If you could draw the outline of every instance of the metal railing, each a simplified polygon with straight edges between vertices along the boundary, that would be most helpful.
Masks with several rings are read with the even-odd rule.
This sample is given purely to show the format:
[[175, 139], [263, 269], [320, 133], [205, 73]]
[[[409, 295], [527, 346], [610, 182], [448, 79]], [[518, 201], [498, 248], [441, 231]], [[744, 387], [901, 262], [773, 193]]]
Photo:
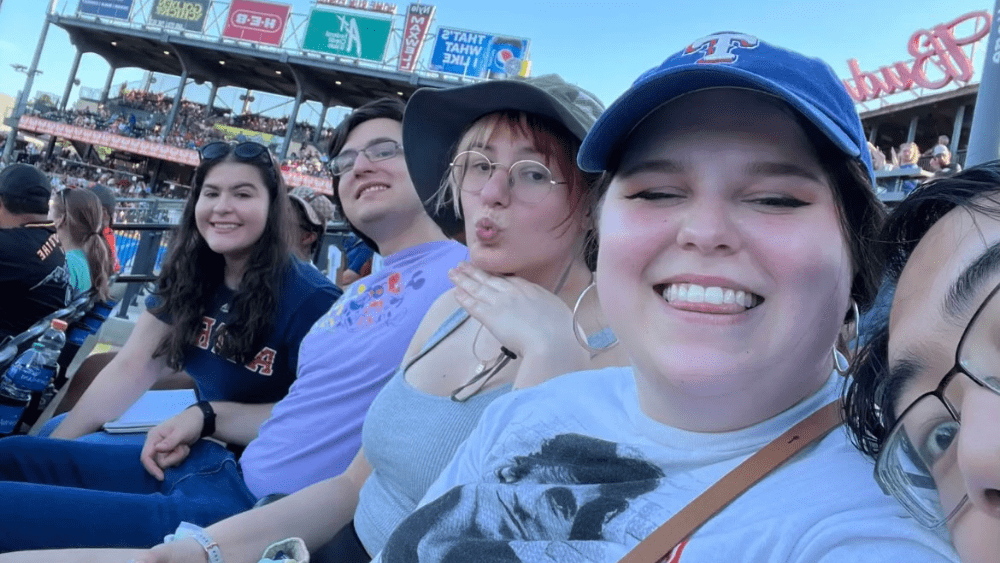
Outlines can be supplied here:
[[[156, 281], [175, 233], [176, 221], [171, 222], [127, 223], [117, 223], [112, 226], [116, 242], [116, 252], [121, 268], [116, 282], [128, 284], [118, 314], [119, 318], [127, 318], [129, 307], [133, 305], [144, 286]], [[316, 265], [323, 272], [331, 267], [327, 262], [329, 246], [334, 245], [343, 249], [345, 236], [351, 231], [346, 223], [331, 223], [328, 228], [316, 257]], [[173, 201], [183, 205], [182, 200], [160, 200], [161, 207], [150, 206], [146, 211], [145, 217], [159, 216]], [[132, 200], [123, 200], [127, 203]]]
[[128, 284], [123, 299], [123, 303], [118, 312], [119, 317], [128, 318], [128, 308], [134, 303], [143, 285], [155, 281], [160, 271], [161, 266], [172, 239], [174, 225], [166, 223], [136, 223], [134, 224], [117, 224], [113, 226], [116, 243], [116, 252], [121, 269], [116, 281]]
[[128, 225], [139, 224], [158, 224], [175, 225], [179, 222], [186, 200], [182, 199], [176, 199], [144, 197], [136, 198], [118, 198], [114, 216], [112, 223], [117, 227]]

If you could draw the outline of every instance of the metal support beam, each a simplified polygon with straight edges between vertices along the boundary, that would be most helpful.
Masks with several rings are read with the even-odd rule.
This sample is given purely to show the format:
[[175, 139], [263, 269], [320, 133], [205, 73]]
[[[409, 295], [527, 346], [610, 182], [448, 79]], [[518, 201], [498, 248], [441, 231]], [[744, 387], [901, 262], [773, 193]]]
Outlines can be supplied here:
[[278, 155], [279, 160], [283, 160], [286, 158], [291, 142], [299, 109], [302, 102], [303, 96], [301, 88], [298, 89], [292, 111], [290, 115], [283, 142]]
[[116, 70], [116, 68], [112, 65], [107, 76], [107, 77], [101, 97], [101, 103], [106, 104], [108, 100], [112, 84]]
[[953, 156], [957, 154], [961, 133], [964, 123], [964, 119], [966, 107], [965, 105], [960, 105], [957, 110], [954, 122], [949, 150]]
[[293, 134], [298, 112], [303, 100], [304, 95], [303, 88], [303, 81], [294, 67], [288, 66], [292, 74], [296, 84], [296, 95], [292, 110], [288, 120], [288, 124], [282, 145], [279, 151], [278, 157], [279, 161], [283, 161], [286, 157], [288, 152]]
[[243, 105], [241, 115], [244, 115], [250, 113], [250, 109], [252, 93], [252, 90], [248, 88], [246, 92], [243, 96]]
[[188, 62], [183, 51], [179, 50], [176, 46], [171, 43], [170, 46], [181, 65], [182, 71], [179, 83], [168, 118], [161, 132], [161, 140], [165, 142], [172, 130], [178, 116], [184, 91], [186, 87], [189, 74], [189, 69]]
[[879, 128], [880, 124], [881, 123], [877, 122], [872, 125], [868, 138], [868, 141], [874, 145], [876, 145], [877, 135]]
[[979, 88], [972, 122], [970, 138], [965, 161], [966, 167], [997, 159], [1000, 155], [1000, 130], [997, 126], [997, 121], [1000, 117], [1000, 44], [1000, 0], [996, 0], [989, 37], [986, 43], [987, 49], [982, 76]]
[[60, 102], [59, 110], [65, 110], [71, 93], [72, 87], [74, 84], [83, 52], [77, 47], [75, 56], [71, 68], [64, 92]]
[[218, 80], [212, 81], [212, 87], [208, 99], [206, 106], [206, 111], [205, 113], [206, 117], [211, 116], [218, 90], [219, 84]]
[[906, 142], [913, 142], [915, 139], [916, 132], [919, 119], [919, 116], [914, 116], [910, 121]]
[[320, 115], [319, 120], [312, 139], [313, 143], [318, 143], [322, 132], [323, 127], [325, 126], [326, 118], [329, 107], [328, 105], [324, 103]]
[[173, 102], [170, 113], [161, 133], [161, 140], [165, 141], [172, 130], [176, 120], [182, 100], [182, 96], [185, 89], [188, 78], [188, 73], [186, 69], [184, 69], [180, 78], [180, 82], [173, 100]]
[[[27, 72], [27, 77], [23, 88], [15, 106], [12, 116], [17, 121], [25, 110], [39, 62], [43, 48], [50, 22], [50, 17], [54, 10], [56, 0], [51, 0], [43, 25], [32, 61]], [[0, 156], [0, 162], [9, 162], [17, 139], [18, 128], [14, 125], [9, 132], [2, 156]]]

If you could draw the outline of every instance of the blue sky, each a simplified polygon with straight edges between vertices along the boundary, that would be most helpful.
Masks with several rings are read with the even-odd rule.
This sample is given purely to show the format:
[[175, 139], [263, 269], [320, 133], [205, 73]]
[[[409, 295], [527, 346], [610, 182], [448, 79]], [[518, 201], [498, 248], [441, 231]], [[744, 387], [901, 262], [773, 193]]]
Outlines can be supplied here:
[[[486, 3], [463, 0], [438, 0], [433, 32], [438, 25], [530, 38], [531, 42], [532, 73], [539, 74], [554, 72], [593, 92], [607, 104], [623, 92], [638, 75], [694, 40], [719, 30], [744, 31], [776, 44], [825, 59], [841, 77], [849, 77], [847, 59], [856, 57], [864, 70], [910, 58], [905, 47], [913, 31], [946, 22], [971, 11], [993, 9], [990, 0], [930, 0], [839, 2], [757, 0], [751, 1], [715, 0], [692, 2], [657, 0], [606, 2], [586, 1], [512, 0]], [[2, 0], [0, 7], [0, 92], [13, 96], [23, 87], [25, 75], [14, 71], [9, 64], [29, 65], [40, 33], [48, 0]], [[51, 25], [39, 68], [45, 72], [36, 78], [33, 91], [63, 92], [75, 51], [64, 31]], [[78, 76], [84, 86], [102, 88], [109, 66], [95, 54], [84, 55]], [[143, 74], [138, 69], [120, 69], [114, 83], [140, 80]], [[308, 13], [311, 0], [292, 0], [294, 13]], [[75, 6], [77, 0], [60, 0], [57, 4]], [[405, 12], [406, 2], [399, 2], [400, 12]]]

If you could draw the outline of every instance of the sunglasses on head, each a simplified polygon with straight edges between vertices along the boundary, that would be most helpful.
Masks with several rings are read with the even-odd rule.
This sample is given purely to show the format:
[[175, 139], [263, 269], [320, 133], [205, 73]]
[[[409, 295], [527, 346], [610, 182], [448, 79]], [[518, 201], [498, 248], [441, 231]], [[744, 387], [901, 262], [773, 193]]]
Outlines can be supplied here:
[[255, 142], [244, 142], [234, 145], [228, 142], [222, 141], [217, 141], [204, 145], [198, 149], [201, 161], [217, 160], [225, 157], [232, 153], [238, 160], [247, 162], [260, 161], [273, 169], [274, 164], [269, 151], [267, 147]]

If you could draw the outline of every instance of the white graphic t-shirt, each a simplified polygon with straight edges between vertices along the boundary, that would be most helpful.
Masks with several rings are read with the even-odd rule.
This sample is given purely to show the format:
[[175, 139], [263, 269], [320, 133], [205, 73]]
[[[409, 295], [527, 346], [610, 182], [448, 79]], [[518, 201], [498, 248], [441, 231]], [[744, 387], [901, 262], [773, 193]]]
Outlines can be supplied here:
[[[426, 495], [419, 508], [395, 530], [377, 562], [499, 562], [552, 563], [616, 562], [661, 524], [750, 455], [837, 396], [844, 381], [835, 374], [819, 392], [770, 420], [735, 432], [707, 434], [684, 431], [654, 421], [641, 412], [631, 368], [612, 368], [566, 375], [498, 399], [483, 413], [480, 423]], [[728, 506], [672, 552], [669, 563], [856, 562], [958, 562], [947, 540], [913, 522], [893, 498], [883, 495], [872, 478], [872, 464], [855, 451], [842, 426], [780, 468]]]

